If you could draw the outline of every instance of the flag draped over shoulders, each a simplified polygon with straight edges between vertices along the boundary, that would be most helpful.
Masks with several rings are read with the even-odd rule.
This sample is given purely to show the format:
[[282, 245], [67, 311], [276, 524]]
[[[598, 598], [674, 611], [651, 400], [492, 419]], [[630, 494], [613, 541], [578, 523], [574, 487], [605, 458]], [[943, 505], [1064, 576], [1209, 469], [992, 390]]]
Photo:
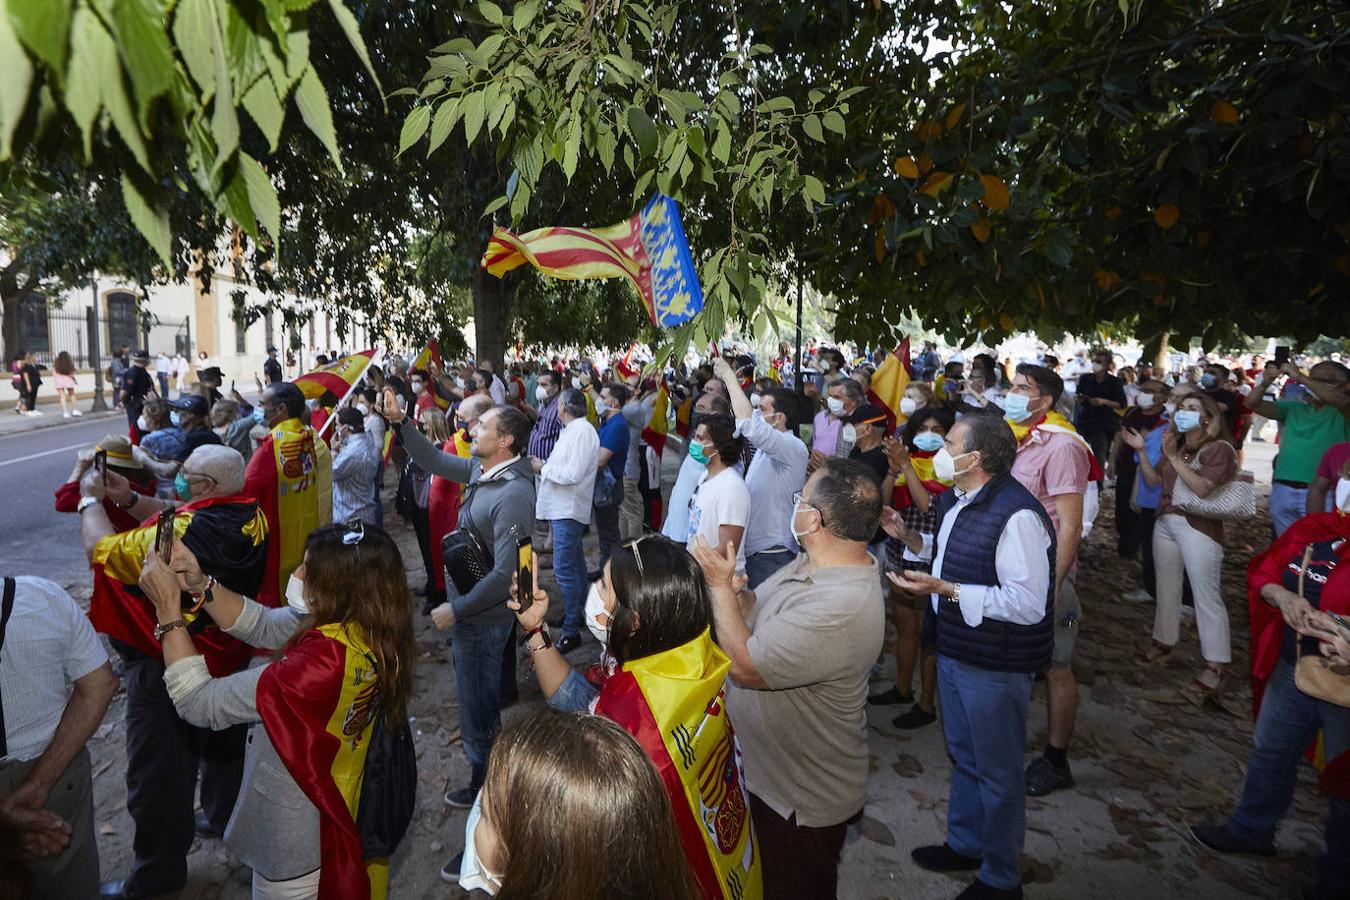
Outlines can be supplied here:
[[266, 667], [257, 685], [257, 709], [266, 732], [290, 775], [319, 812], [321, 868], [318, 896], [323, 900], [386, 897], [388, 880], [387, 860], [364, 862], [361, 838], [356, 826], [366, 755], [379, 704], [379, 678], [358, 625], [330, 624], [308, 631], [286, 649], [283, 656]]
[[1104, 478], [1104, 471], [1086, 441], [1075, 428], [1060, 412], [1051, 410], [1038, 422], [1017, 424], [1006, 419], [1020, 445], [1032, 431], [1038, 431], [1049, 434], [1053, 433], [1066, 434], [1075, 439], [1088, 455], [1089, 463], [1089, 482], [1095, 482]]
[[725, 680], [731, 664], [706, 630], [697, 638], [679, 647], [629, 662], [605, 682], [595, 712], [613, 720], [635, 737], [653, 762], [669, 794], [685, 853], [703, 897], [757, 900], [762, 896], [761, 864], [751, 822], [740, 752], [725, 706]]
[[324, 442], [316, 439], [315, 431], [293, 417], [272, 428], [249, 460], [245, 478], [244, 493], [254, 497], [266, 517], [272, 538], [268, 544], [267, 567], [262, 584], [255, 599], [264, 605], [276, 607], [284, 595], [287, 581], [302, 560], [305, 541], [313, 530], [331, 521], [331, 456]]
[[[921, 483], [930, 495], [936, 495], [948, 489], [953, 483], [937, 478], [932, 460], [937, 451], [928, 451], [910, 450], [909, 457], [915, 472]], [[906, 509], [914, 504], [913, 498], [908, 488], [906, 475], [903, 471], [895, 478], [892, 505], [898, 510]]]
[[668, 415], [669, 411], [669, 390], [664, 377], [659, 386], [649, 419], [641, 433], [642, 440], [646, 442], [658, 456], [662, 455], [669, 431]]

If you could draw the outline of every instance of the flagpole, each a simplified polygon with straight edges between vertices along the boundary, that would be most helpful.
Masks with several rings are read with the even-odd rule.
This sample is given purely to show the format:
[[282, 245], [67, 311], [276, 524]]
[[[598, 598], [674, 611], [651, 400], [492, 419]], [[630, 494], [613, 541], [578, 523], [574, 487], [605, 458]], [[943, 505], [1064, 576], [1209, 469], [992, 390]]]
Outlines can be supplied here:
[[352, 383], [334, 408], [334, 413], [328, 417], [318, 433], [319, 439], [324, 439], [324, 435], [336, 419], [336, 412], [358, 386], [366, 380], [370, 366], [376, 365], [383, 355], [383, 350], [376, 348], [375, 352], [370, 359], [361, 376]]
[[803, 285], [802, 262], [798, 261], [797, 268], [796, 328], [796, 350], [794, 366], [794, 390], [799, 394], [803, 389], [802, 356]]

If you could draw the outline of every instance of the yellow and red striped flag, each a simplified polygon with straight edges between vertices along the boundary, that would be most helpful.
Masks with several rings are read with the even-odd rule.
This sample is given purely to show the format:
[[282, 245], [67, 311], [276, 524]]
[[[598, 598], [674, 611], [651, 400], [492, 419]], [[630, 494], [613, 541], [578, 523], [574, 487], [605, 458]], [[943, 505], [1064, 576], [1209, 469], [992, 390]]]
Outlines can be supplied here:
[[299, 376], [294, 380], [294, 384], [300, 388], [306, 399], [318, 399], [326, 392], [330, 392], [340, 399], [344, 398], [356, 383], [362, 378], [378, 351], [373, 348], [342, 357], [329, 364]]
[[886, 358], [876, 370], [872, 377], [868, 398], [870, 402], [886, 410], [888, 417], [888, 431], [905, 422], [907, 418], [901, 413], [900, 403], [912, 378], [910, 358], [910, 342], [907, 336]]
[[[410, 371], [415, 370], [429, 371], [429, 364], [435, 362], [438, 372], [444, 373], [444, 365], [439, 350], [438, 341], [432, 339], [417, 356], [410, 367]], [[428, 384], [427, 388], [431, 393], [432, 397], [439, 408], [444, 411], [449, 409], [450, 402], [436, 391], [433, 385]]]
[[657, 192], [642, 210], [619, 224], [603, 228], [561, 227], [541, 228], [519, 235], [503, 228], [496, 229], [481, 260], [481, 266], [496, 277], [527, 263], [551, 277], [567, 280], [626, 278], [635, 287], [652, 321], [657, 327], [668, 328], [685, 323], [701, 310], [704, 296], [681, 223], [678, 205], [669, 197]]
[[641, 437], [655, 452], [658, 457], [662, 455], [668, 434], [669, 426], [668, 422], [669, 396], [666, 380], [663, 378], [658, 388], [657, 394], [649, 420], [642, 430]]

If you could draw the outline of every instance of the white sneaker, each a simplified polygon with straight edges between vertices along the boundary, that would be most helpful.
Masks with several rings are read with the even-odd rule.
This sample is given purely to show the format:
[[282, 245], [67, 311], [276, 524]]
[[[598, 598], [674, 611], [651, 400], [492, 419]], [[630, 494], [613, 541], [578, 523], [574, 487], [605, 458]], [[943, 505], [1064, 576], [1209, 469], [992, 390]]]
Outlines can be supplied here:
[[24, 411], [23, 415], [30, 417], [33, 417], [43, 415], [38, 411], [34, 410]]
[[1150, 602], [1154, 600], [1153, 596], [1143, 589], [1137, 589], [1124, 595], [1122, 599], [1132, 602]]
[[42, 416], [45, 414], [40, 410], [34, 410], [33, 409], [32, 414], [36, 416]]
[[76, 417], [80, 417], [84, 414], [78, 409], [74, 409], [71, 414]]

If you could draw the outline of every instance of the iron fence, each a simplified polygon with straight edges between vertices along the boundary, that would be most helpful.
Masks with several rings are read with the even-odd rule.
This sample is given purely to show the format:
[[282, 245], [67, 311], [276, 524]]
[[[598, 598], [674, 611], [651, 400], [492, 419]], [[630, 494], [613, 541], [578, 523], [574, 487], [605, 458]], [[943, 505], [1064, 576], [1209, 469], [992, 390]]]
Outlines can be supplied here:
[[[7, 363], [18, 352], [34, 352], [40, 364], [50, 368], [56, 356], [63, 351], [69, 352], [77, 368], [91, 367], [88, 327], [88, 309], [84, 307], [53, 307], [42, 295], [32, 295], [20, 302], [17, 311], [17, 346], [3, 348], [3, 356]], [[192, 352], [190, 317], [166, 318], [140, 311], [129, 323], [119, 316], [116, 321], [97, 321], [100, 332], [100, 355], [106, 368], [111, 350], [123, 344], [147, 350], [152, 357], [161, 353], [171, 356], [179, 352], [191, 358]]]

